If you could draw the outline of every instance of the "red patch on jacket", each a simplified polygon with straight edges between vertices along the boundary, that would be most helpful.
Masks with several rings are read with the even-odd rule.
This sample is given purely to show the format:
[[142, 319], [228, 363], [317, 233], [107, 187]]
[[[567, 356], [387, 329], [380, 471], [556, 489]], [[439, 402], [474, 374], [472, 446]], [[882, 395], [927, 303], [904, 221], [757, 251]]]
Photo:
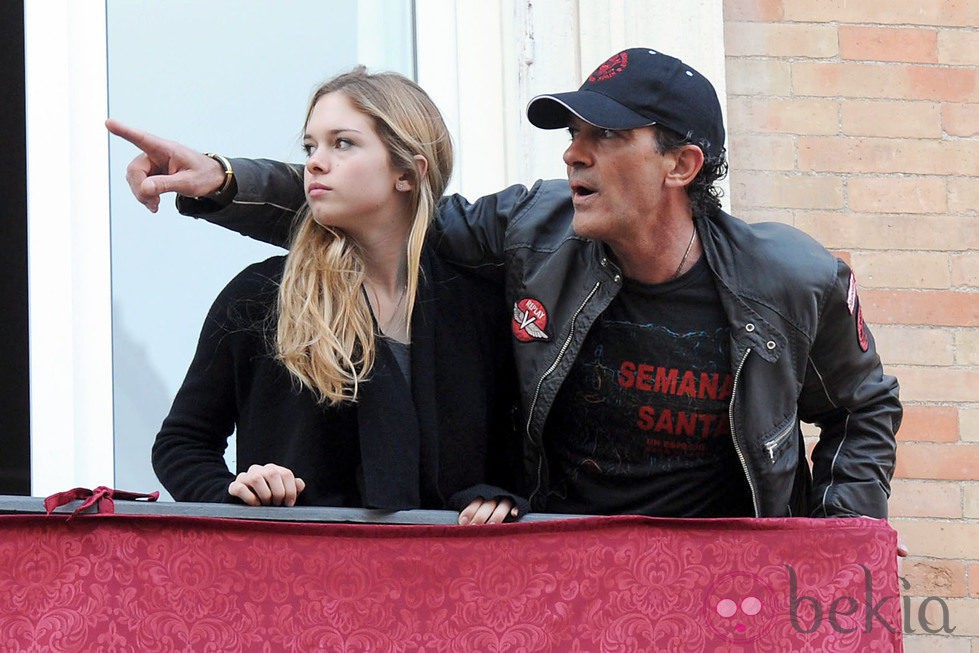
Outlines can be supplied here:
[[868, 332], [862, 313], [862, 309], [858, 301], [856, 313], [856, 330], [858, 343], [862, 352], [867, 352], [869, 348], [869, 337]]
[[541, 302], [532, 298], [524, 298], [514, 304], [513, 310], [512, 329], [514, 335], [519, 341], [528, 342], [535, 340], [548, 340], [549, 336], [544, 331], [547, 325], [548, 319], [547, 311]]
[[865, 352], [869, 350], [869, 336], [866, 324], [863, 318], [857, 288], [857, 282], [854, 274], [851, 270], [846, 300], [848, 310], [851, 315], [855, 315], [855, 325], [858, 344], [861, 350]]

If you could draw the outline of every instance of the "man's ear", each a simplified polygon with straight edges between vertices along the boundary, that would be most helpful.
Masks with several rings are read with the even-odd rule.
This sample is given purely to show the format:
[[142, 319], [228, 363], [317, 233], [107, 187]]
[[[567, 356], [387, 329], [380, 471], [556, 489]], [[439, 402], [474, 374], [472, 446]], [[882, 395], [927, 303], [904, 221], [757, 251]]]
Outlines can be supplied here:
[[665, 182], [667, 186], [684, 187], [690, 184], [704, 166], [704, 153], [697, 145], [688, 144], [669, 154], [674, 158], [674, 166], [667, 175]]

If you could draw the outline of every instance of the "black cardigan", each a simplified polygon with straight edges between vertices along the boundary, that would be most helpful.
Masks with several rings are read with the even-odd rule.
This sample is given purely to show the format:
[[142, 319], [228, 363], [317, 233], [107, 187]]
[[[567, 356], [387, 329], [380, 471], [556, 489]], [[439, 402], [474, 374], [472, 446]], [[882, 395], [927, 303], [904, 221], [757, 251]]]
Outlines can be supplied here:
[[248, 267], [233, 279], [215, 301], [205, 321], [194, 360], [153, 445], [153, 468], [176, 501], [235, 502], [226, 489], [235, 476], [222, 459], [229, 435], [237, 429], [237, 469], [244, 472], [252, 464], [275, 463], [289, 468], [307, 483], [296, 505], [359, 506], [384, 509], [447, 508], [458, 510], [476, 496], [495, 496], [519, 492], [519, 442], [513, 428], [514, 380], [505, 307], [500, 287], [457, 271], [426, 248], [412, 323], [411, 390], [383, 338], [378, 338], [376, 361], [369, 380], [361, 386], [358, 403], [331, 407], [316, 404], [313, 394], [298, 384], [272, 355], [277, 293], [285, 258], [275, 257]]

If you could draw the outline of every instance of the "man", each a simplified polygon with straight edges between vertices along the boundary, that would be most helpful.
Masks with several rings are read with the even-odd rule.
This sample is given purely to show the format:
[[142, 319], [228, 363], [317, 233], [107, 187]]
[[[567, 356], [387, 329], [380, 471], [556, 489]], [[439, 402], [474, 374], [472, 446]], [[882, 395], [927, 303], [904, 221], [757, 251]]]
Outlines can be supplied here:
[[[572, 140], [564, 155], [569, 182], [542, 181], [529, 188], [515, 186], [472, 203], [456, 195], [443, 200], [438, 219], [440, 246], [450, 259], [499, 279], [513, 308], [513, 345], [519, 376], [526, 465], [533, 507], [551, 512], [630, 513], [666, 516], [886, 516], [901, 408], [896, 379], [885, 375], [860, 309], [855, 280], [849, 268], [806, 235], [784, 224], [747, 224], [721, 211], [714, 182], [726, 173], [724, 131], [718, 99], [710, 82], [682, 61], [648, 48], [620, 51], [600, 66], [577, 91], [535, 97], [528, 106], [529, 121], [544, 129], [569, 128]], [[270, 242], [286, 243], [290, 218], [303, 201], [301, 179], [287, 164], [234, 159], [230, 164], [143, 134], [121, 132], [148, 153], [130, 164], [129, 181], [140, 200], [155, 210], [161, 191], [177, 191], [179, 209]], [[799, 420], [821, 428], [809, 471]]]

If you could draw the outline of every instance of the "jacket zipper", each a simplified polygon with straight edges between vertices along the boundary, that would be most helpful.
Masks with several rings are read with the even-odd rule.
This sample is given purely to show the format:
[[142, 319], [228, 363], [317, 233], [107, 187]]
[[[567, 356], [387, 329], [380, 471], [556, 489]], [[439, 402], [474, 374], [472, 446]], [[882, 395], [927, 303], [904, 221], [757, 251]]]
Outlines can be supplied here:
[[731, 398], [729, 405], [729, 418], [733, 443], [740, 462], [745, 473], [751, 495], [755, 517], [760, 517], [759, 505], [756, 491], [754, 483], [744, 455], [735, 432], [734, 409], [741, 372], [744, 365], [752, 349], [748, 348], [740, 362], [735, 373]]
[[770, 460], [773, 464], [775, 462], [774, 455], [774, 451], [783, 440], [792, 432], [794, 424], [789, 424], [786, 428], [772, 439], [763, 444], [764, 445], [769, 454]]
[[[533, 400], [529, 408], [526, 426], [526, 431], [529, 439], [531, 436], [531, 424], [541, 388], [544, 380], [556, 369], [570, 345], [573, 337], [576, 320], [584, 308], [600, 287], [601, 283], [599, 280], [581, 303], [571, 318], [571, 324], [568, 336], [554, 361], [541, 376], [536, 387]], [[540, 490], [544, 457], [543, 446], [541, 442], [541, 449], [538, 462], [538, 480], [536, 486], [529, 496], [531, 500]]]

